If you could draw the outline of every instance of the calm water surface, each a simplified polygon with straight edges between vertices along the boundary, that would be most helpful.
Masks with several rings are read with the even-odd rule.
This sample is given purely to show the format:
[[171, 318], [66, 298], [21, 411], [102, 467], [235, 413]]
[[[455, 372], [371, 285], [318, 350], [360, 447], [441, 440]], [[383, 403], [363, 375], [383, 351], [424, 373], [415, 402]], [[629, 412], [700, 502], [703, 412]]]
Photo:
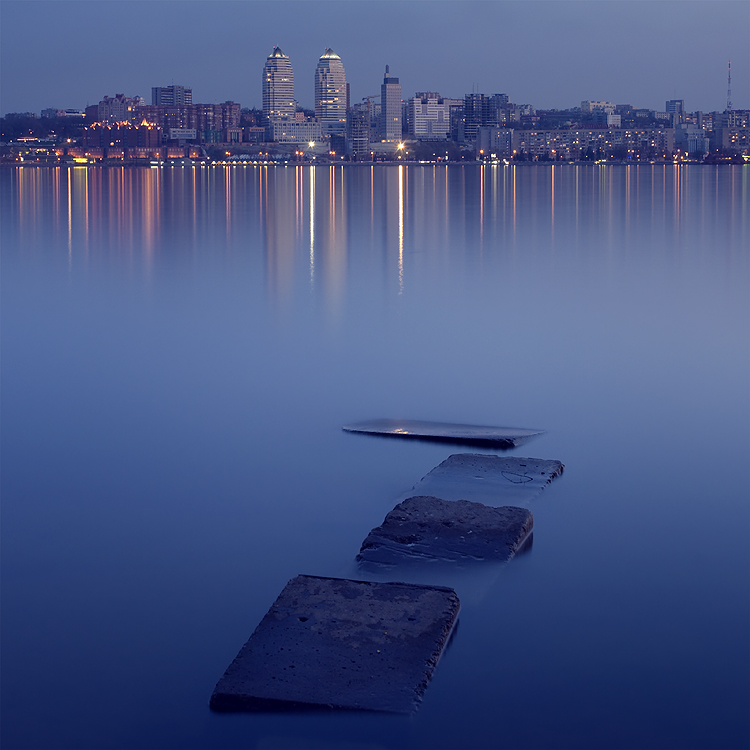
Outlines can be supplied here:
[[[2, 745], [9, 748], [747, 748], [750, 695], [750, 395], [750, 167], [416, 166], [348, 167], [0, 170], [2, 245]], [[513, 453], [563, 461], [566, 473], [529, 504], [536, 520], [533, 549], [504, 568], [430, 571], [424, 580], [455, 586], [463, 605], [458, 629], [414, 717], [350, 713], [215, 715], [207, 707], [215, 683], [287, 581], [298, 573], [358, 577], [354, 556], [367, 533], [417, 480], [458, 448], [346, 434], [341, 425], [378, 416], [543, 428], [549, 431]]]

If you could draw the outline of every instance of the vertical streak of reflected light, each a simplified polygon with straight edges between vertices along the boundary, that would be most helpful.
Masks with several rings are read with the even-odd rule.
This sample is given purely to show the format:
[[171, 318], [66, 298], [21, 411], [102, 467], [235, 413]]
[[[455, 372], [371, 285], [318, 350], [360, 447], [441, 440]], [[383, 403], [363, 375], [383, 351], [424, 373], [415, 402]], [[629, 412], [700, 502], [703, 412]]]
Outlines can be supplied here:
[[681, 197], [681, 171], [679, 165], [675, 164], [673, 167], [673, 196], [674, 194], [673, 207], [674, 226], [675, 238], [679, 239], [679, 229]]
[[55, 234], [59, 234], [59, 227], [62, 219], [61, 210], [61, 200], [60, 167], [56, 166], [49, 170], [50, 179], [52, 194], [52, 218]]
[[516, 231], [516, 201], [517, 197], [516, 190], [516, 171], [517, 167], [514, 163], [511, 168], [512, 172], [512, 229], [514, 241], [514, 245], [515, 247]]
[[[445, 207], [444, 211], [445, 219], [445, 228], [446, 236], [449, 236], [450, 217], [449, 204], [449, 188], [448, 171], [447, 164], [444, 168], [445, 178], [444, 190], [445, 196]], [[433, 173], [436, 173], [437, 166], [433, 166]]]
[[398, 200], [399, 224], [398, 222], [399, 242], [398, 268], [399, 288], [399, 294], [403, 293], [403, 217], [403, 202], [404, 198], [403, 191], [403, 165], [398, 165], [398, 183], [399, 187]]
[[232, 168], [224, 166], [225, 186], [226, 216], [226, 225], [227, 239], [229, 239], [231, 232], [231, 186]]
[[295, 173], [295, 240], [299, 241], [301, 234], [303, 222], [303, 189], [301, 169], [300, 165], [296, 165], [294, 169]]
[[555, 218], [555, 165], [553, 164], [551, 168], [551, 242], [551, 246], [554, 251], [554, 240]]
[[575, 169], [575, 235], [578, 239], [579, 225], [579, 172], [580, 168], [577, 164], [574, 169]]
[[497, 227], [498, 211], [498, 197], [497, 193], [498, 183], [498, 167], [497, 163], [493, 163], [491, 171], [491, 194], [490, 199], [492, 210], [491, 222], [493, 227]]
[[615, 172], [613, 168], [608, 168], [606, 173], [608, 178], [606, 188], [608, 201], [607, 205], [608, 227], [608, 246], [611, 258], [614, 254], [615, 242], [614, 244], [615, 230], [614, 185]]
[[374, 236], [374, 165], [370, 165], [370, 204], [371, 214], [370, 219], [371, 237]]
[[[332, 164], [329, 168], [329, 247], [335, 247], [335, 242], [336, 226], [335, 228], [336, 212], [335, 185], [335, 168]], [[328, 271], [328, 267], [326, 265], [326, 271]]]
[[311, 165], [308, 169], [309, 173], [310, 189], [310, 206], [309, 210], [310, 216], [310, 254], [309, 258], [310, 272], [310, 282], [311, 288], [314, 284], [315, 266], [315, 176], [315, 166]]
[[508, 188], [508, 166], [504, 165], [502, 173], [502, 219], [503, 235], [507, 228], [507, 210]]
[[484, 193], [485, 185], [485, 165], [483, 161], [480, 167], [480, 253], [483, 248], [484, 215], [484, 207], [485, 197]]
[[156, 247], [161, 208], [160, 202], [161, 198], [160, 184], [163, 173], [161, 169], [151, 169], [143, 174], [145, 182], [144, 195], [142, 199], [143, 213], [142, 230], [144, 240], [143, 244], [145, 255], [144, 268], [147, 278], [151, 275], [154, 252]]
[[625, 203], [624, 218], [625, 228], [624, 226], [626, 240], [628, 238], [629, 220], [631, 201], [631, 169], [632, 165], [628, 164], [625, 168]]
[[[89, 201], [89, 170], [86, 166], [82, 167], [74, 168], [74, 174], [78, 173], [81, 179], [81, 184], [83, 185], [84, 203], [83, 209], [84, 221], [84, 239], [85, 257], [88, 259], [90, 232], [90, 227], [89, 216], [90, 212]], [[92, 171], [92, 175], [96, 173]]]
[[68, 266], [70, 271], [72, 264], [72, 184], [70, 170], [66, 170], [67, 194], [67, 218], [68, 240]]
[[197, 213], [198, 213], [197, 194], [199, 187], [199, 180], [202, 176], [202, 170], [200, 170], [195, 166], [193, 166], [191, 174], [192, 190], [192, 202], [193, 208], [192, 212], [193, 226], [193, 235], [195, 238], [198, 234]]

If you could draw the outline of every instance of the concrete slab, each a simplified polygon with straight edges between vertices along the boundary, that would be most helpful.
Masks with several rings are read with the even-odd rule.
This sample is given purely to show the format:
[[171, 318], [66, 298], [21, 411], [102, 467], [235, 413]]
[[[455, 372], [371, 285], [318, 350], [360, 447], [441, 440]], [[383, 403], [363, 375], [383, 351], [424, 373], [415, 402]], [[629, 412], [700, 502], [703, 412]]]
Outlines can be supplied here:
[[210, 700], [211, 709], [222, 711], [298, 710], [312, 707], [356, 709], [412, 714], [418, 705], [456, 623], [460, 604], [457, 595], [450, 588], [400, 583], [382, 583], [300, 575], [289, 582], [218, 683]]
[[430, 563], [436, 560], [465, 562], [485, 560], [506, 561], [513, 557], [530, 535], [533, 527], [533, 516], [527, 509], [513, 507], [489, 507], [483, 504], [464, 500], [451, 501], [429, 496], [416, 496], [403, 501], [387, 514], [382, 525], [373, 529], [364, 541], [357, 559], [361, 562], [394, 565]]
[[344, 431], [399, 438], [426, 440], [498, 449], [509, 449], [519, 446], [535, 436], [543, 434], [544, 430], [535, 430], [519, 428], [497, 427], [401, 419], [376, 419], [343, 426]]
[[432, 470], [416, 484], [408, 496], [429, 495], [448, 500], [464, 499], [483, 503], [495, 507], [508, 504], [523, 504], [537, 495], [556, 477], [562, 473], [564, 467], [560, 461], [531, 458], [506, 457], [484, 454], [454, 454]]

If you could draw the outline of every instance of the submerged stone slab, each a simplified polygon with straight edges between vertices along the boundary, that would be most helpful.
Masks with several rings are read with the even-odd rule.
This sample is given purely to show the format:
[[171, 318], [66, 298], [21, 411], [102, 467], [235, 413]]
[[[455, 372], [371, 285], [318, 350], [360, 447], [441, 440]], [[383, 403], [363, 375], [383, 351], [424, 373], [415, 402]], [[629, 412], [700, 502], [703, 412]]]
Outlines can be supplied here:
[[414, 486], [409, 495], [431, 495], [447, 500], [465, 499], [494, 506], [527, 502], [543, 490], [553, 479], [561, 474], [564, 467], [560, 461], [531, 458], [506, 457], [484, 454], [454, 454], [432, 470]]
[[413, 420], [389, 419], [377, 419], [344, 426], [344, 431], [392, 437], [464, 444], [499, 449], [507, 449], [519, 446], [534, 436], [543, 434], [544, 430], [536, 430], [517, 428], [484, 426]]
[[457, 595], [450, 588], [400, 583], [382, 583], [301, 575], [289, 582], [218, 683], [210, 700], [211, 709], [227, 711], [295, 710], [313, 707], [356, 709], [403, 713], [415, 711], [456, 623], [460, 605]]
[[416, 496], [403, 501], [387, 514], [382, 525], [373, 529], [364, 541], [357, 559], [361, 562], [376, 563], [389, 565], [443, 560], [458, 561], [484, 560], [507, 561], [513, 557], [530, 535], [533, 525], [533, 515], [526, 509], [514, 507], [492, 507], [464, 500], [445, 500], [429, 496]]

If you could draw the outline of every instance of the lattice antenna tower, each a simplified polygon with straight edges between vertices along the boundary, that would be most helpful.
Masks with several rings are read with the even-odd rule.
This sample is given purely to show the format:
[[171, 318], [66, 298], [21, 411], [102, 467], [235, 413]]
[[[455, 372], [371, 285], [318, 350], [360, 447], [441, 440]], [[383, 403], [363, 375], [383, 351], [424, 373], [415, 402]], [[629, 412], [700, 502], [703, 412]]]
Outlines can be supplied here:
[[727, 99], [727, 105], [726, 109], [728, 113], [732, 111], [731, 92], [731, 60], [729, 60], [728, 65], [728, 76]]

